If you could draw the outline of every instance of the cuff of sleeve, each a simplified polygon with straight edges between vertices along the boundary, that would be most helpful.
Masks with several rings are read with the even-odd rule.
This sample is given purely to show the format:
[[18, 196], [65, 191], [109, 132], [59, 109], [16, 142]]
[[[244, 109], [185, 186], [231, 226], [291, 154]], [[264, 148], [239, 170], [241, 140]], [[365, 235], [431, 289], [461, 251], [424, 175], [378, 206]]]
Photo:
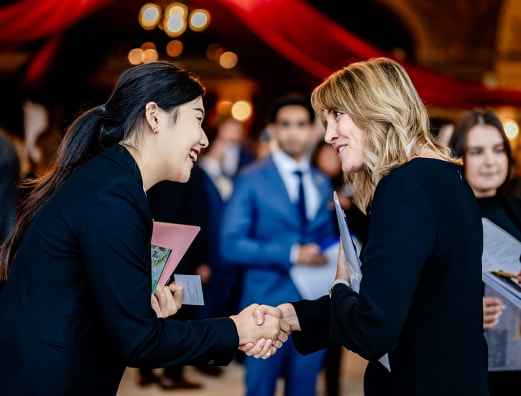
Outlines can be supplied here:
[[351, 283], [348, 281], [344, 279], [337, 279], [330, 285], [329, 290], [329, 295], [331, 298], [334, 289], [336, 285], [342, 284], [348, 287], [349, 288], [351, 288]]
[[291, 246], [290, 255], [290, 262], [293, 264], [297, 264], [300, 246], [299, 244], [294, 244]]

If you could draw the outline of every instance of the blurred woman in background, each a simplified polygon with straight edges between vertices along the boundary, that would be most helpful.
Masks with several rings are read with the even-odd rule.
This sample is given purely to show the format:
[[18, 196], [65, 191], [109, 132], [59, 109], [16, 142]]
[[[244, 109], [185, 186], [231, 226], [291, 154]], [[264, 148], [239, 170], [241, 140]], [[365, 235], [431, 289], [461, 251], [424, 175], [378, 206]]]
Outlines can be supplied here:
[[[510, 144], [504, 130], [502, 123], [493, 111], [486, 109], [474, 109], [461, 115], [455, 125], [449, 144], [456, 156], [464, 158], [464, 176], [476, 196], [482, 217], [487, 218], [517, 239], [521, 242], [521, 200], [509, 197], [508, 192], [511, 170], [514, 164]], [[492, 396], [501, 396], [519, 394], [518, 385], [521, 374], [520, 370], [498, 371], [490, 370], [491, 359], [498, 353], [509, 353], [505, 350], [506, 344], [500, 346], [487, 337], [489, 348], [489, 387]], [[502, 315], [507, 319], [516, 317], [521, 320], [519, 311], [513, 305], [490, 294], [491, 290], [485, 286], [485, 294], [483, 298], [484, 318], [484, 330], [490, 330], [497, 326]], [[510, 362], [521, 364], [521, 357], [518, 353], [518, 358]], [[514, 326], [514, 321], [507, 326]], [[515, 342], [508, 339], [507, 343]], [[521, 341], [517, 342], [521, 348]]]

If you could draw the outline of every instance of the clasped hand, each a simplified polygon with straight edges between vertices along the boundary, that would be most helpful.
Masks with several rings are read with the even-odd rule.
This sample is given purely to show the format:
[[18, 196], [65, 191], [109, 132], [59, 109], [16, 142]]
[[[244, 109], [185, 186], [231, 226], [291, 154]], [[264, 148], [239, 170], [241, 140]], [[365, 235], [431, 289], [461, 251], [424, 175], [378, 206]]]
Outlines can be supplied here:
[[281, 335], [283, 339], [281, 343], [281, 338], [273, 342], [269, 339], [259, 339], [256, 343], [251, 342], [246, 344], [241, 344], [239, 348], [249, 356], [265, 359], [276, 353], [276, 349], [280, 348], [287, 339], [291, 331], [299, 331], [300, 327], [296, 313], [292, 304], [288, 303], [284, 303], [276, 307], [265, 305], [258, 305], [253, 312], [255, 324], [258, 326], [263, 326], [274, 318], [280, 318], [282, 334]]
[[[277, 349], [282, 347], [283, 343], [287, 341], [291, 330], [289, 325], [283, 318], [282, 312], [277, 308], [263, 305], [251, 304], [236, 315], [231, 316], [236, 325], [239, 336], [239, 349], [245, 352], [249, 356], [265, 359], [276, 353]], [[266, 314], [261, 318], [258, 316], [259, 309]]]

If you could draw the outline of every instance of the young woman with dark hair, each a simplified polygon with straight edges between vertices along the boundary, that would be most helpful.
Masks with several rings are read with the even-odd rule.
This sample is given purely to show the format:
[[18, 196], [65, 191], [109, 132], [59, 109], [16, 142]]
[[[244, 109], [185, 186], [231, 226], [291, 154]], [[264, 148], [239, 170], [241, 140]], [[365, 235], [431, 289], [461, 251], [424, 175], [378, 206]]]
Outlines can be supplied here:
[[229, 317], [187, 323], [165, 318], [179, 309], [183, 291], [176, 284], [151, 294], [151, 240], [153, 223], [146, 191], [161, 180], [186, 182], [201, 150], [209, 144], [201, 125], [205, 114], [203, 103], [204, 88], [196, 76], [168, 62], [155, 62], [134, 67], [123, 73], [108, 100], [78, 117], [68, 129], [60, 146], [54, 170], [35, 182], [31, 192], [18, 208], [16, 224], [2, 248], [0, 259], [1, 278], [6, 282], [0, 298], [0, 392], [4, 395], [115, 395], [125, 367], [160, 367], [177, 364], [208, 364], [227, 365], [234, 357], [239, 345], [257, 342], [257, 357], [267, 357], [287, 339], [288, 324], [274, 316], [267, 326], [258, 327], [253, 320], [254, 304]]

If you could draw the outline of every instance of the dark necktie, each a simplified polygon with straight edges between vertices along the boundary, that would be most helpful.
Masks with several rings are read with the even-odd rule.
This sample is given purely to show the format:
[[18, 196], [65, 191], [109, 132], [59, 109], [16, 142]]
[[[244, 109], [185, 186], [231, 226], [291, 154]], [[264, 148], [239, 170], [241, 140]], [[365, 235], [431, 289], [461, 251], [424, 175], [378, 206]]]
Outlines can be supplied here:
[[297, 206], [299, 213], [302, 227], [305, 228], [307, 224], [306, 208], [304, 188], [302, 179], [303, 173], [303, 172], [298, 170], [293, 172], [296, 174], [299, 179], [299, 192], [298, 197]]

